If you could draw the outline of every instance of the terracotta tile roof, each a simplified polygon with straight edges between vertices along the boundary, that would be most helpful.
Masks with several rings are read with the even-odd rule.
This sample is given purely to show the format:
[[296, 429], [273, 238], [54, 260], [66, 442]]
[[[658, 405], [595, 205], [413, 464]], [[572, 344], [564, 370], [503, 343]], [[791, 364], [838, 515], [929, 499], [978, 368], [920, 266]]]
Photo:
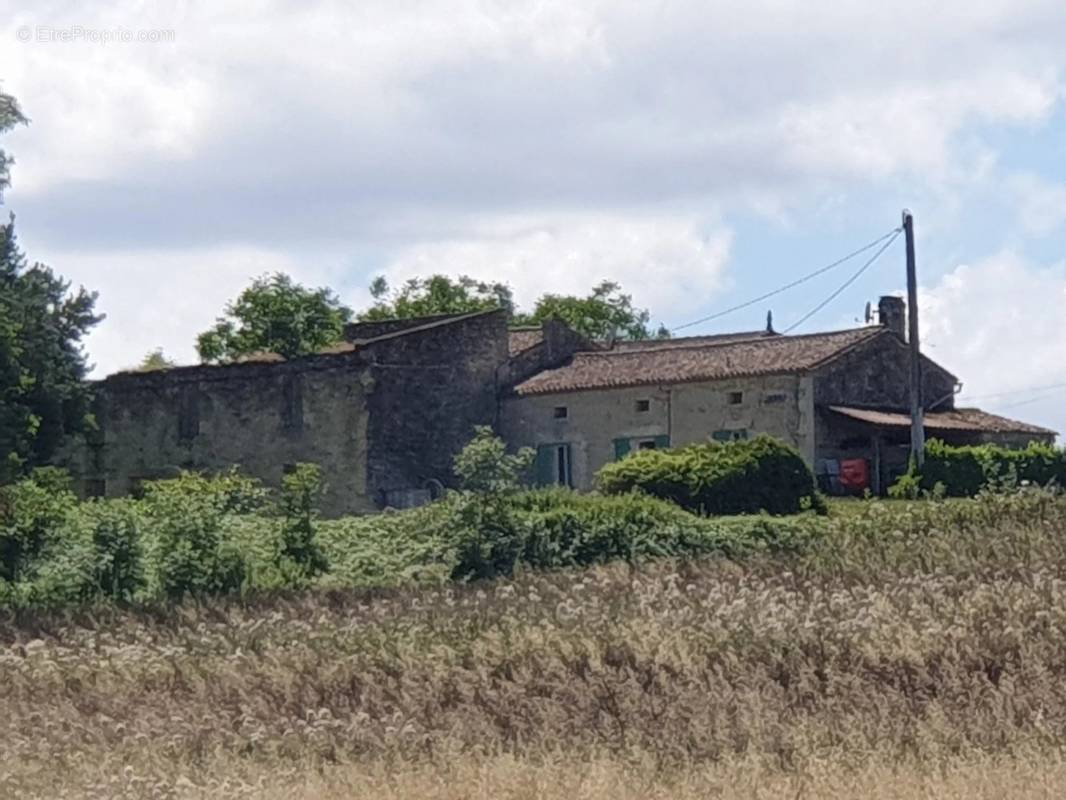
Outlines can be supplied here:
[[892, 335], [879, 326], [834, 332], [794, 336], [777, 335], [693, 344], [680, 340], [660, 346], [639, 348], [617, 348], [607, 351], [578, 352], [570, 362], [558, 368], [544, 371], [519, 384], [514, 390], [521, 395], [666, 383], [674, 383], [748, 376], [807, 371], [857, 345], [880, 335]]
[[[993, 414], [974, 408], [961, 408], [952, 410], [926, 413], [924, 417], [925, 428], [930, 431], [950, 431], [1000, 433], [1017, 433], [1056, 436], [1055, 431]], [[827, 406], [831, 411], [859, 421], [885, 427], [910, 428], [910, 415], [905, 413], [840, 406]]]
[[764, 330], [717, 334], [700, 336], [682, 337], [666, 339], [649, 339], [632, 341], [628, 340], [616, 342], [610, 349], [614, 352], [625, 352], [667, 349], [679, 347], [696, 347], [777, 336], [778, 334], [768, 332]]
[[509, 329], [508, 336], [509, 354], [513, 356], [543, 342], [543, 329], [540, 327], [520, 327]]

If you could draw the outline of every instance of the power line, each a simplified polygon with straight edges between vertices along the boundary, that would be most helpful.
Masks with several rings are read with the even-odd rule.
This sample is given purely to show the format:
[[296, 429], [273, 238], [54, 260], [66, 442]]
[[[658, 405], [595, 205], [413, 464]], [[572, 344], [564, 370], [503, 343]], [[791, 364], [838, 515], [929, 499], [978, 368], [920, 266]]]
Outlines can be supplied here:
[[890, 237], [895, 238], [903, 229], [898, 227], [847, 255], [796, 280], [767, 293], [724, 310], [678, 326], [670, 330], [674, 332], [716, 319], [751, 306], [804, 283], [840, 265], [873, 248]]
[[1035, 403], [1046, 399], [1060, 393], [1066, 386], [1057, 389], [1043, 393], [1028, 399], [999, 406], [993, 405], [998, 410], [1006, 410]]
[[982, 395], [960, 397], [959, 402], [964, 401], [968, 402], [1002, 397], [1006, 397], [1019, 394], [1027, 394], [1033, 392], [1039, 392], [1047, 390], [1066, 388], [1066, 382], [1039, 386], [1034, 386], [1018, 389]]
[[824, 300], [805, 315], [782, 332], [788, 334], [824, 308], [860, 277], [864, 272], [876, 262], [901, 233], [902, 229], [898, 228], [890, 234], [890, 238], [862, 266], [839, 287]]

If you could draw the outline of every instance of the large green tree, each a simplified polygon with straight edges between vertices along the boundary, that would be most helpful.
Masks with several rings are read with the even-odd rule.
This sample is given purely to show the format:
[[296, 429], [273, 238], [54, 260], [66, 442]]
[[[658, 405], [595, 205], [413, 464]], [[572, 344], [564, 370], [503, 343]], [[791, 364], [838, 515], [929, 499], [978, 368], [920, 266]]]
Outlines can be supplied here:
[[5, 480], [27, 468], [47, 463], [66, 434], [86, 432], [92, 426], [89, 389], [84, 380], [88, 370], [81, 340], [103, 317], [94, 313], [96, 295], [81, 288], [71, 293], [69, 283], [40, 262], [29, 265], [17, 246], [13, 219], [0, 229], [0, 453], [3, 457], [0, 472]]
[[289, 358], [310, 354], [341, 340], [345, 323], [351, 319], [352, 310], [343, 305], [332, 291], [326, 288], [310, 289], [297, 283], [288, 275], [278, 273], [258, 278], [226, 307], [224, 315], [217, 320], [215, 326], [199, 335], [197, 342], [198, 353], [204, 362], [226, 362], [259, 352], [270, 352]]
[[515, 324], [538, 324], [550, 318], [560, 319], [578, 332], [591, 339], [604, 340], [616, 338], [634, 340], [669, 336], [669, 332], [661, 326], [654, 333], [649, 326], [650, 315], [647, 310], [633, 307], [631, 296], [623, 292], [619, 284], [609, 281], [602, 281], [585, 298], [571, 295], [544, 294], [537, 301], [531, 314], [516, 315]]
[[[0, 225], [0, 482], [8, 480], [28, 469], [48, 462], [66, 434], [85, 432], [92, 427], [89, 389], [85, 382], [87, 367], [82, 341], [87, 332], [103, 318], [93, 313], [97, 294], [81, 289], [72, 293], [70, 284], [42, 263], [29, 263], [17, 244], [13, 216], [6, 225]], [[0, 93], [0, 133], [26, 121], [13, 98]], [[0, 189], [8, 184], [10, 157], [0, 150]]]
[[586, 296], [543, 294], [530, 313], [524, 313], [516, 310], [511, 289], [506, 284], [498, 282], [481, 282], [466, 276], [455, 278], [437, 274], [426, 278], [409, 279], [399, 290], [391, 290], [384, 278], [379, 277], [369, 286], [376, 303], [358, 315], [361, 320], [399, 319], [440, 314], [470, 313], [499, 307], [508, 310], [513, 325], [537, 325], [550, 318], [560, 319], [588, 338], [602, 340], [614, 338], [627, 339], [641, 339], [670, 336], [664, 327], [654, 331], [649, 327], [650, 313], [646, 310], [634, 307], [631, 296], [623, 292], [619, 284], [608, 281], [601, 282]]
[[464, 275], [454, 279], [439, 273], [426, 278], [412, 278], [395, 291], [390, 288], [385, 278], [379, 277], [372, 282], [369, 290], [375, 301], [371, 307], [358, 315], [360, 320], [369, 321], [389, 319], [401, 319], [434, 315], [471, 313], [501, 307], [513, 312], [513, 300], [511, 290], [506, 284], [482, 282]]

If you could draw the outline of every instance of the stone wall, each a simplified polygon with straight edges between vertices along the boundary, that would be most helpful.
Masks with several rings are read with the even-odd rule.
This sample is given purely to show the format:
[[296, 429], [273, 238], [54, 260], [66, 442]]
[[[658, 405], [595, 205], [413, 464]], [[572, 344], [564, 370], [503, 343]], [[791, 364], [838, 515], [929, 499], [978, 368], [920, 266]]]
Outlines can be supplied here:
[[141, 481], [175, 476], [181, 470], [222, 471], [234, 465], [270, 486], [278, 486], [288, 465], [309, 461], [322, 467], [328, 488], [321, 510], [329, 516], [373, 511], [398, 498], [422, 497], [426, 489], [453, 484], [452, 459], [472, 436], [475, 424], [496, 425], [498, 375], [507, 362], [507, 320], [503, 310], [406, 326], [346, 353], [313, 356], [289, 361], [189, 367], [145, 373], [121, 373], [96, 384], [98, 430], [89, 441], [70, 441], [58, 463], [70, 469], [87, 493], [120, 496], [136, 489]]
[[360, 342], [439, 322], [456, 318], [456, 314], [441, 314], [430, 316], [414, 318], [355, 322], [346, 324], [344, 328], [344, 337], [347, 342]]
[[369, 396], [368, 457], [369, 490], [378, 506], [383, 504], [388, 494], [426, 488], [438, 482], [444, 486], [454, 485], [453, 458], [471, 440], [475, 425], [497, 425], [498, 378], [508, 359], [507, 314], [501, 309], [442, 322], [433, 323], [373, 342], [369, 349], [373, 363], [374, 392]]
[[145, 373], [122, 373], [95, 384], [98, 431], [86, 442], [74, 442], [61, 461], [80, 479], [88, 493], [120, 496], [136, 489], [141, 481], [174, 476], [182, 469], [218, 471], [237, 465], [269, 486], [278, 486], [287, 467], [298, 462], [314, 462], [322, 467], [329, 484], [322, 508], [328, 514], [367, 511], [373, 506], [367, 491], [367, 398], [372, 389], [371, 373], [359, 353], [323, 356], [280, 363], [189, 367]]
[[[844, 405], [903, 410], [909, 409], [909, 351], [907, 345], [892, 333], [887, 332], [841, 356], [814, 374], [814, 400], [817, 405]], [[957, 378], [931, 360], [922, 356], [923, 400], [927, 408], [937, 401], [942, 401], [936, 408], [941, 411], [953, 408], [953, 392]]]

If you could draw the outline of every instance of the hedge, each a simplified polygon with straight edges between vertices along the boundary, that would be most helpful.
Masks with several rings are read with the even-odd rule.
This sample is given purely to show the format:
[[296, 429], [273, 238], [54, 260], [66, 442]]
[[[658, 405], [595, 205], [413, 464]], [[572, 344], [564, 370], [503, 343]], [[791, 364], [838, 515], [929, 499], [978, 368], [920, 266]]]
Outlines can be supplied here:
[[1026, 483], [1039, 486], [1066, 485], [1066, 450], [1033, 441], [1024, 449], [1011, 449], [990, 444], [971, 446], [951, 446], [939, 440], [931, 440], [926, 444], [924, 464], [920, 472], [912, 471], [900, 481], [924, 491], [955, 497], [970, 497], [990, 486]]
[[796, 449], [772, 437], [761, 435], [749, 440], [705, 443], [672, 450], [646, 450], [637, 452], [603, 467], [597, 475], [598, 488], [606, 494], [621, 494], [637, 490], [649, 495], [673, 502], [685, 509], [701, 515], [732, 515], [765, 512], [776, 515], [791, 514], [810, 509], [824, 510], [824, 503], [817, 492], [813, 475]]

